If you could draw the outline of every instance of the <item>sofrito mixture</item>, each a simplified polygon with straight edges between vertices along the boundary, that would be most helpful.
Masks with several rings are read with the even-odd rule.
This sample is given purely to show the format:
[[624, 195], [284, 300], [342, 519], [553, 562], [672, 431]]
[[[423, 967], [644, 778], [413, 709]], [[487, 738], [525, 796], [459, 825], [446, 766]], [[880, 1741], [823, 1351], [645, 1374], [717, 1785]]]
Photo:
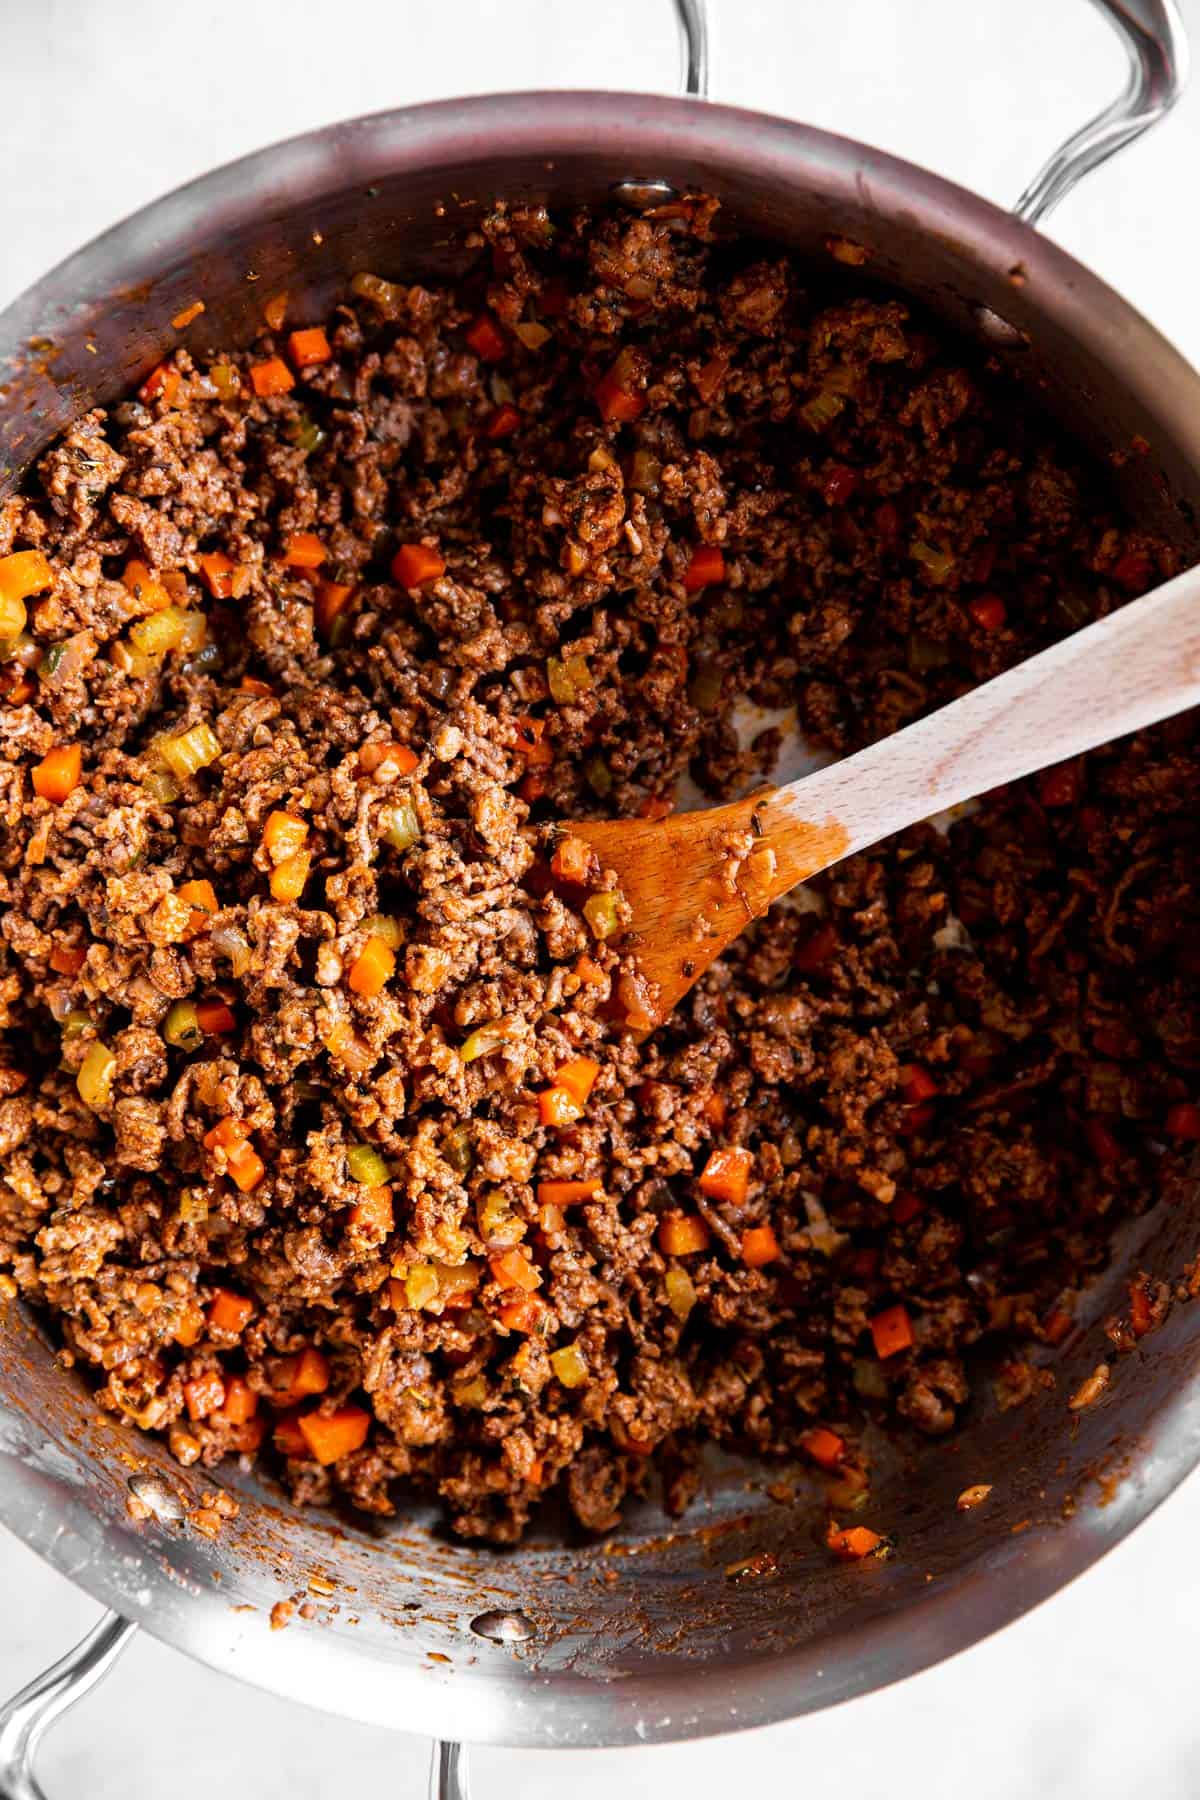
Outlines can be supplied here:
[[[687, 1506], [706, 1441], [831, 1470], [843, 1513], [869, 1492], [858, 1433], [866, 1417], [943, 1435], [967, 1409], [972, 1348], [990, 1340], [1002, 1406], [1047, 1381], [1082, 1281], [1103, 1262], [1113, 1222], [1179, 1190], [1200, 1133], [1198, 748], [1189, 718], [995, 794], [947, 834], [919, 827], [840, 867], [756, 924], [653, 1035], [629, 1030], [624, 899], [562, 821], [669, 812], [685, 774], [716, 800], [768, 777], [780, 731], [739, 743], [734, 707], [793, 708], [810, 743], [838, 755], [890, 732], [1170, 574], [1169, 552], [1114, 514], [1103, 473], [1080, 462], [995, 366], [871, 284], [865, 250], [836, 240], [822, 269], [722, 237], [716, 203], [698, 197], [643, 216], [495, 207], [456, 286], [425, 288], [362, 274], [322, 326], [273, 295], [253, 349], [195, 358], [181, 345], [127, 402], [80, 419], [0, 510], [0, 1284], [46, 1313], [103, 1407], [165, 1437], [182, 1465], [259, 1458], [297, 1499], [388, 1513], [412, 1491], [438, 1496], [455, 1533], [512, 1543], [551, 1489], [596, 1533], [656, 1476], [669, 1512]], [[1135, 1275], [1122, 1342], [1153, 1327], [1170, 1295]], [[860, 1556], [881, 1543], [865, 1524], [830, 1531], [833, 1551]]]

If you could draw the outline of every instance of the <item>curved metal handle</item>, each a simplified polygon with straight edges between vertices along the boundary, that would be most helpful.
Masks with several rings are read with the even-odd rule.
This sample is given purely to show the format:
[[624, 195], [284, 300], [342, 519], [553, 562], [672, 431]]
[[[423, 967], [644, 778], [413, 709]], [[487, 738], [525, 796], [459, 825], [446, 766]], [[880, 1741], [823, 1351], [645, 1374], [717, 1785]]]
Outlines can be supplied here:
[[709, 82], [709, 45], [706, 0], [674, 0], [681, 37], [682, 61], [682, 85], [687, 95], [702, 99], [708, 98]]
[[108, 1673], [137, 1629], [133, 1623], [112, 1612], [106, 1613], [83, 1641], [21, 1691], [0, 1710], [0, 1800], [46, 1800], [35, 1774], [34, 1763], [42, 1734]]
[[466, 1747], [456, 1742], [435, 1740], [431, 1762], [428, 1794], [430, 1800], [471, 1800]]
[[1055, 151], [1022, 194], [1013, 210], [1016, 217], [1034, 225], [1043, 220], [1087, 174], [1133, 141], [1161, 119], [1177, 101], [1186, 85], [1189, 69], [1188, 42], [1176, 0], [1092, 0], [1117, 32], [1129, 60], [1125, 86], [1113, 102], [1080, 128]]

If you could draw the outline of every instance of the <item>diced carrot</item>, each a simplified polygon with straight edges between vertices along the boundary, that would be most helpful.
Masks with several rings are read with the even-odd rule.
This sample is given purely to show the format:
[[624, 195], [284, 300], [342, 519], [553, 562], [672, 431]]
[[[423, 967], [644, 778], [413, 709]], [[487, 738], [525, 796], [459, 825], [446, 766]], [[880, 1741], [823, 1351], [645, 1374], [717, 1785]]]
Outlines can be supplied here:
[[542, 1091], [538, 1096], [539, 1116], [542, 1124], [558, 1128], [567, 1126], [579, 1120], [583, 1115], [583, 1107], [564, 1089], [556, 1086]]
[[699, 1178], [699, 1189], [708, 1197], [741, 1205], [747, 1194], [750, 1172], [754, 1160], [751, 1152], [741, 1147], [728, 1147], [712, 1151]]
[[48, 961], [51, 968], [57, 973], [68, 977], [76, 975], [83, 966], [87, 956], [87, 946], [55, 945], [51, 950]]
[[498, 362], [508, 353], [509, 341], [490, 314], [486, 312], [479, 315], [467, 329], [464, 335], [468, 344], [483, 361]]
[[155, 577], [149, 567], [143, 560], [132, 559], [126, 563], [121, 579], [127, 591], [135, 595], [146, 612], [151, 613], [163, 610], [171, 604], [171, 596], [164, 584]]
[[285, 542], [282, 559], [285, 566], [306, 570], [318, 568], [326, 560], [328, 553], [327, 548], [315, 534], [310, 532], [298, 532], [290, 535]]
[[233, 1447], [240, 1453], [253, 1453], [260, 1448], [266, 1434], [266, 1422], [262, 1417], [257, 1415], [232, 1428], [229, 1435]]
[[13, 602], [22, 601], [51, 586], [53, 578], [52, 569], [45, 555], [39, 551], [21, 551], [0, 558], [0, 601]]
[[210, 1327], [234, 1335], [240, 1335], [255, 1313], [255, 1304], [252, 1299], [227, 1289], [217, 1288], [208, 1307], [208, 1320]]
[[528, 770], [518, 785], [518, 794], [526, 803], [531, 804], [544, 797], [548, 789], [548, 782], [541, 770]]
[[333, 352], [324, 329], [319, 326], [293, 331], [288, 337], [288, 351], [294, 365], [300, 369], [321, 365], [331, 360]]
[[394, 1228], [394, 1211], [391, 1190], [387, 1185], [364, 1191], [361, 1198], [349, 1209], [349, 1222], [351, 1227], [362, 1233], [382, 1239], [388, 1236]]
[[312, 854], [307, 851], [300, 851], [281, 862], [272, 870], [269, 880], [272, 897], [280, 903], [293, 903], [301, 898], [310, 873]]
[[592, 394], [603, 420], [607, 423], [622, 423], [635, 421], [644, 410], [646, 402], [644, 393], [630, 391], [621, 383], [619, 370], [620, 358], [617, 363], [598, 382]]
[[312, 1455], [321, 1466], [329, 1466], [362, 1447], [366, 1440], [370, 1425], [370, 1415], [360, 1407], [343, 1406], [330, 1413], [312, 1412], [301, 1416], [298, 1421], [300, 1431]]
[[596, 857], [589, 844], [583, 839], [567, 835], [559, 840], [551, 860], [551, 870], [554, 875], [562, 879], [578, 883], [586, 881], [590, 870], [596, 866]]
[[645, 797], [637, 808], [638, 817], [653, 820], [659, 820], [670, 815], [674, 809], [674, 799], [668, 796], [653, 795]]
[[603, 1181], [598, 1178], [570, 1179], [541, 1181], [536, 1185], [539, 1204], [561, 1207], [591, 1199], [603, 1191]]
[[401, 545], [392, 560], [391, 570], [394, 578], [400, 586], [413, 590], [428, 582], [440, 578], [447, 567], [444, 559], [435, 549], [420, 543]]
[[600, 1064], [591, 1058], [581, 1057], [570, 1060], [557, 1070], [553, 1079], [554, 1087], [565, 1090], [582, 1108], [586, 1103], [600, 1071]]
[[370, 937], [351, 967], [348, 977], [348, 985], [353, 992], [365, 998], [372, 998], [378, 995], [395, 973], [396, 960], [393, 950], [379, 937]]
[[722, 1130], [727, 1122], [728, 1105], [725, 1097], [714, 1090], [710, 1090], [702, 1102], [700, 1108], [701, 1115], [714, 1130]]
[[548, 767], [555, 761], [552, 744], [544, 740], [547, 721], [524, 716], [514, 720], [515, 734], [515, 747], [524, 758], [528, 767]]
[[274, 697], [274, 691], [269, 684], [255, 677], [248, 675], [242, 675], [239, 684], [240, 690], [258, 697]]
[[212, 597], [216, 599], [241, 598], [248, 591], [250, 576], [249, 570], [243, 565], [234, 563], [223, 551], [203, 553], [197, 559], [201, 576]]
[[838, 1467], [845, 1454], [845, 1442], [838, 1434], [822, 1425], [803, 1432], [799, 1440], [800, 1447], [809, 1458], [826, 1470], [832, 1470]]
[[592, 958], [585, 953], [580, 955], [574, 967], [574, 973], [584, 985], [595, 987], [603, 986], [607, 979], [604, 971]]
[[857, 471], [844, 465], [835, 463], [826, 469], [822, 482], [822, 494], [826, 504], [832, 507], [845, 506], [853, 496], [858, 486], [859, 478]]
[[204, 1035], [225, 1035], [235, 1030], [237, 1022], [235, 1014], [223, 1000], [218, 998], [197, 1002], [195, 1009], [197, 1022]]
[[841, 1560], [851, 1561], [863, 1559], [876, 1553], [885, 1542], [880, 1534], [861, 1526], [841, 1529], [831, 1522], [826, 1539], [828, 1548]]
[[1130, 1282], [1130, 1322], [1136, 1336], [1141, 1337], [1150, 1330], [1154, 1322], [1154, 1316], [1150, 1298], [1143, 1281], [1140, 1277]]
[[1043, 805], [1048, 808], [1070, 807], [1078, 801], [1082, 787], [1082, 777], [1078, 762], [1066, 762], [1044, 771], [1039, 779], [1039, 796]]
[[926, 1068], [918, 1064], [913, 1064], [901, 1069], [900, 1074], [902, 1096], [906, 1103], [912, 1105], [919, 1104], [935, 1097], [939, 1091], [937, 1084]]
[[308, 838], [309, 826], [305, 819], [281, 810], [274, 810], [268, 817], [263, 827], [262, 844], [273, 862], [279, 863], [293, 856], [303, 848]]
[[1200, 1107], [1192, 1103], [1181, 1103], [1170, 1108], [1166, 1116], [1165, 1127], [1167, 1134], [1174, 1138], [1186, 1141], [1200, 1140]]
[[542, 1278], [536, 1267], [515, 1248], [489, 1258], [489, 1266], [493, 1277], [501, 1287], [521, 1289], [530, 1293], [540, 1286]]
[[742, 1233], [740, 1249], [742, 1261], [749, 1268], [759, 1268], [779, 1259], [782, 1254], [774, 1229], [770, 1224], [749, 1228]]
[[192, 908], [188, 928], [191, 934], [204, 929], [210, 915], [220, 910], [216, 894], [211, 882], [207, 880], [194, 880], [182, 883], [177, 892], [178, 897]]
[[1153, 572], [1153, 567], [1149, 554], [1144, 551], [1126, 551], [1112, 567], [1111, 574], [1114, 581], [1128, 593], [1139, 594], [1149, 585]]
[[248, 1135], [248, 1128], [242, 1120], [227, 1116], [221, 1120], [205, 1134], [204, 1143], [209, 1149], [220, 1148], [228, 1150], [245, 1140]]
[[258, 1408], [258, 1395], [241, 1376], [234, 1375], [226, 1381], [224, 1399], [219, 1411], [219, 1417], [225, 1423], [232, 1425], [242, 1425], [254, 1417]]
[[206, 310], [204, 300], [196, 300], [173, 317], [171, 321], [172, 327], [177, 330], [182, 331], [192, 322]]
[[658, 1227], [657, 1240], [660, 1249], [667, 1255], [684, 1256], [698, 1253], [708, 1248], [711, 1240], [709, 1230], [703, 1219], [696, 1215], [673, 1212], [664, 1215]]
[[1119, 1161], [1122, 1154], [1121, 1145], [1111, 1130], [1099, 1119], [1089, 1118], [1084, 1125], [1084, 1135], [1095, 1159], [1102, 1166], [1109, 1166]]
[[275, 333], [281, 330], [285, 321], [288, 307], [288, 293], [284, 291], [271, 296], [265, 303], [263, 309], [263, 317], [270, 330]]
[[184, 1400], [190, 1419], [195, 1422], [203, 1420], [222, 1406], [225, 1396], [225, 1383], [217, 1372], [207, 1372], [183, 1383]]
[[807, 941], [797, 949], [794, 960], [797, 968], [807, 974], [816, 973], [826, 968], [832, 959], [838, 947], [838, 938], [835, 928], [830, 924], [826, 923], [817, 927]]
[[543, 1301], [536, 1294], [524, 1294], [501, 1304], [496, 1313], [497, 1320], [509, 1330], [531, 1335], [537, 1331], [546, 1309]]
[[349, 607], [356, 590], [353, 584], [323, 580], [317, 583], [313, 601], [314, 619], [318, 632], [326, 639], [330, 638], [337, 621]]
[[251, 366], [249, 372], [251, 383], [257, 396], [263, 398], [282, 396], [295, 386], [294, 377], [284, 361], [276, 356]]
[[901, 1304], [897, 1304], [876, 1315], [869, 1323], [876, 1353], [880, 1360], [885, 1360], [910, 1348], [914, 1341], [912, 1326], [906, 1308]]
[[204, 1333], [206, 1323], [204, 1313], [194, 1301], [188, 1301], [182, 1308], [174, 1330], [174, 1341], [184, 1348], [194, 1347]]
[[154, 368], [139, 389], [139, 396], [145, 403], [159, 397], [167, 407], [174, 405], [181, 382], [180, 370], [171, 365], [163, 363]]
[[300, 1428], [299, 1416], [293, 1414], [281, 1416], [276, 1422], [273, 1434], [274, 1444], [284, 1456], [290, 1459], [306, 1459], [309, 1454], [309, 1447], [306, 1439]]
[[372, 774], [385, 762], [393, 763], [400, 775], [407, 775], [417, 768], [420, 759], [409, 746], [393, 742], [378, 742], [365, 744], [358, 753], [359, 768], [363, 773]]
[[540, 1458], [534, 1458], [527, 1468], [525, 1479], [528, 1484], [534, 1486], [541, 1486], [544, 1478], [544, 1460]]
[[704, 363], [693, 380], [696, 390], [703, 404], [710, 404], [722, 386], [729, 367], [729, 357], [723, 353], [719, 353]]
[[35, 794], [56, 804], [62, 804], [80, 783], [82, 762], [81, 747], [77, 744], [52, 749], [32, 770], [32, 780]]
[[484, 436], [490, 440], [498, 440], [511, 434], [521, 425], [521, 413], [515, 405], [505, 403], [495, 408], [484, 421]]
[[723, 582], [726, 578], [726, 570], [723, 553], [718, 546], [700, 546], [694, 551], [682, 578], [686, 594], [694, 594], [708, 586]]
[[271, 1397], [274, 1403], [290, 1406], [307, 1397], [325, 1392], [330, 1384], [331, 1374], [328, 1359], [314, 1347], [306, 1346], [301, 1352], [283, 1359], [279, 1367], [280, 1386], [274, 1390]]
[[1042, 1332], [1046, 1341], [1054, 1346], [1061, 1344], [1073, 1329], [1075, 1321], [1070, 1313], [1061, 1308], [1053, 1308], [1042, 1322]]
[[985, 631], [991, 632], [1001, 629], [1005, 625], [1007, 616], [1005, 603], [1001, 597], [991, 592], [974, 597], [969, 603], [968, 609], [974, 621]]

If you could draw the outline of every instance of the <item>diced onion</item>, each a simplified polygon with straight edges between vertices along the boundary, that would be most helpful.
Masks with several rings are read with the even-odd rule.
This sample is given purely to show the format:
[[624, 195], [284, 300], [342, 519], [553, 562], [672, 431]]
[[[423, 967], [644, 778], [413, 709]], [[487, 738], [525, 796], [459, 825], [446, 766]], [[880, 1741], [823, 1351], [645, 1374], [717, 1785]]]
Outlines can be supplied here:
[[397, 851], [406, 851], [421, 837], [420, 825], [415, 809], [410, 801], [405, 800], [384, 809], [380, 816], [382, 841]]
[[77, 1075], [76, 1084], [81, 1098], [90, 1109], [98, 1111], [106, 1107], [109, 1101], [117, 1066], [116, 1057], [103, 1041], [97, 1040], [89, 1046]]

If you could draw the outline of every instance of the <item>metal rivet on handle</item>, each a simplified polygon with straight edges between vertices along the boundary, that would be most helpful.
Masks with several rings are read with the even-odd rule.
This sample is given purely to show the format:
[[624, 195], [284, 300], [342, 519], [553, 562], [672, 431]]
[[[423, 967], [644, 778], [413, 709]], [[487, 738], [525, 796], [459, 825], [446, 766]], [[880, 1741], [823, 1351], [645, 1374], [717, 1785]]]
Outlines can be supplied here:
[[613, 184], [611, 192], [615, 202], [636, 211], [646, 211], [674, 200], [678, 197], [678, 190], [665, 180], [644, 180], [628, 179]]
[[536, 1636], [536, 1627], [521, 1611], [494, 1610], [480, 1614], [471, 1621], [470, 1628], [475, 1634], [489, 1641], [501, 1644], [511, 1644], [525, 1642]]
[[184, 1506], [179, 1496], [161, 1477], [151, 1474], [139, 1474], [130, 1478], [128, 1486], [134, 1497], [145, 1506], [152, 1515], [162, 1523], [177, 1522], [184, 1517]]
[[1025, 332], [1012, 324], [986, 305], [979, 304], [973, 308], [974, 319], [981, 336], [994, 345], [1026, 351], [1029, 347], [1030, 341]]

